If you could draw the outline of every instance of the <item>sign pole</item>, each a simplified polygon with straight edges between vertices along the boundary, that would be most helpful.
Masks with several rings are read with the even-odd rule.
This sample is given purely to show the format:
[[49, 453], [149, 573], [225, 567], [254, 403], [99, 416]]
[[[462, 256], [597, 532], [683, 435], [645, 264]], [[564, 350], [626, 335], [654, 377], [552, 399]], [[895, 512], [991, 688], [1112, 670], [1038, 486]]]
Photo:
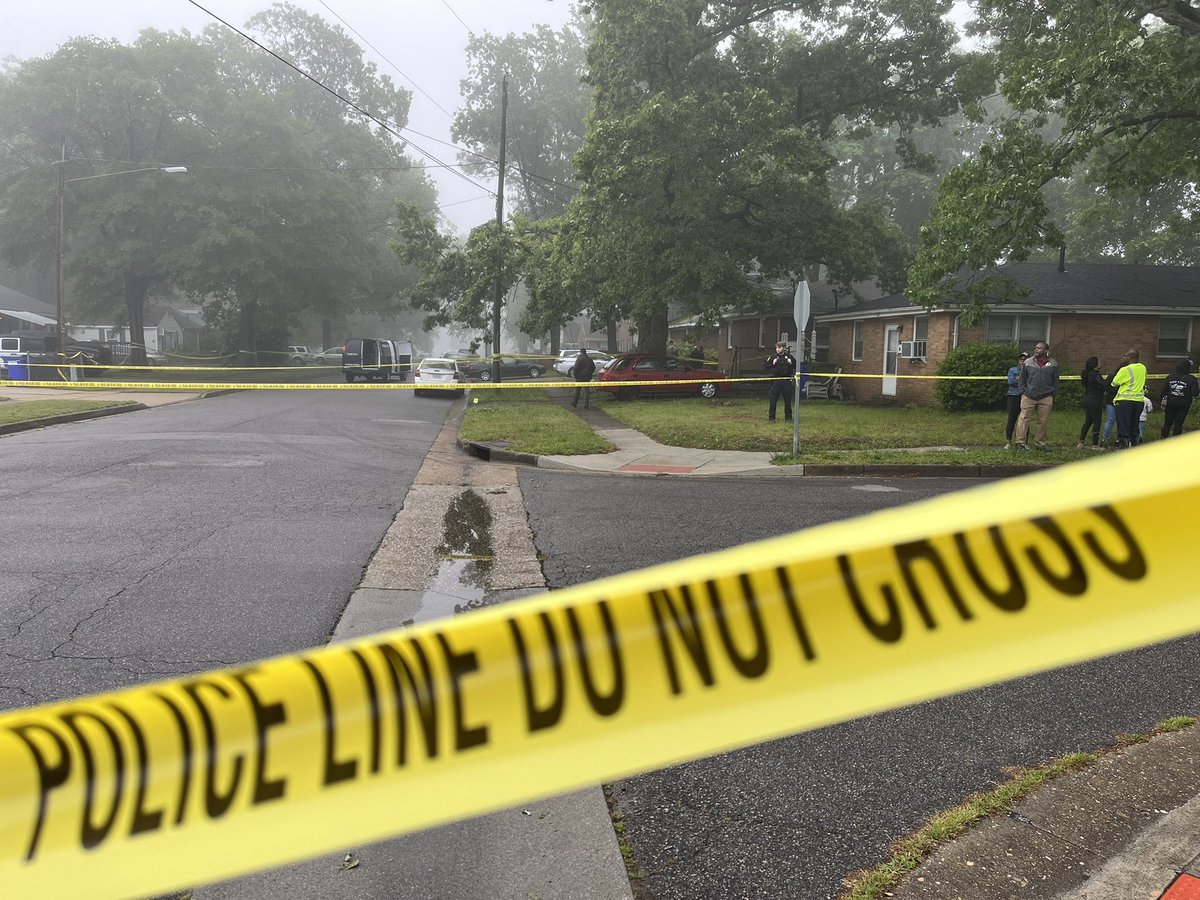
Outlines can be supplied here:
[[793, 427], [792, 456], [798, 455], [799, 445], [799, 430], [801, 395], [801, 370], [804, 359], [804, 335], [810, 313], [811, 301], [809, 287], [806, 279], [802, 279], [797, 286], [794, 298], [793, 317], [796, 324], [796, 345], [797, 369], [793, 377]]

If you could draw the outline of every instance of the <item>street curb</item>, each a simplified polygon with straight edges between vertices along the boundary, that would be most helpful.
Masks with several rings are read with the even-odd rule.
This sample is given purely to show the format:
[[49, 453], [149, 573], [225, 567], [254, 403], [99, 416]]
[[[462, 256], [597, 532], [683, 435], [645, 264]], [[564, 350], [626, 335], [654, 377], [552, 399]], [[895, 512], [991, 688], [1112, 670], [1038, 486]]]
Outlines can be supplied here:
[[33, 419], [0, 425], [0, 435], [22, 432], [48, 426], [103, 417], [148, 409], [147, 405], [140, 403], [130, 403], [124, 405], [107, 408]]
[[[890, 464], [846, 463], [809, 464], [805, 463], [725, 473], [705, 477], [766, 477], [789, 476], [908, 478], [926, 477], [947, 478], [1004, 478], [1029, 474], [1056, 466], [1039, 464], [1025, 466], [984, 464], [963, 466], [937, 463], [913, 464], [894, 463]], [[505, 442], [464, 440], [460, 435], [456, 440], [460, 448], [483, 461], [523, 465], [559, 471], [570, 471], [593, 475], [613, 475], [625, 477], [646, 477], [652, 473], [619, 471], [603, 469], [595, 470], [560, 460], [548, 461], [538, 455], [509, 450]], [[628, 427], [599, 410], [584, 411], [572, 408], [572, 412], [595, 430], [598, 418], [613, 423], [613, 427]]]
[[[907, 478], [922, 477], [947, 478], [996, 478], [1015, 477], [1054, 467], [1045, 465], [1031, 466], [959, 466], [936, 464], [806, 464], [798, 466], [777, 466], [769, 470], [726, 473], [731, 477], [756, 477], [786, 475], [798, 476]], [[516, 464], [565, 471], [577, 471], [592, 474], [611, 474], [632, 477], [645, 476], [643, 472], [594, 471], [559, 461], [547, 462], [537, 455], [509, 450], [503, 442], [467, 441], [459, 437], [456, 442], [464, 451], [486, 462]]]
[[478, 441], [466, 441], [460, 437], [456, 439], [459, 446], [468, 453], [486, 462], [493, 462], [526, 465], [537, 468], [540, 464], [540, 456], [508, 450], [502, 442]]
[[1019, 896], [1033, 898], [1084, 897], [1094, 900], [1158, 896], [1178, 873], [1195, 870], [1194, 832], [1200, 810], [1195, 800], [1200, 781], [1196, 764], [1200, 754], [1200, 725], [1194, 724], [1172, 731], [1152, 732], [1135, 742], [1102, 747], [1096, 760], [1046, 781], [1007, 810], [980, 819], [936, 849], [889, 888], [886, 895], [901, 900], [942, 900], [963, 897], [990, 900]]

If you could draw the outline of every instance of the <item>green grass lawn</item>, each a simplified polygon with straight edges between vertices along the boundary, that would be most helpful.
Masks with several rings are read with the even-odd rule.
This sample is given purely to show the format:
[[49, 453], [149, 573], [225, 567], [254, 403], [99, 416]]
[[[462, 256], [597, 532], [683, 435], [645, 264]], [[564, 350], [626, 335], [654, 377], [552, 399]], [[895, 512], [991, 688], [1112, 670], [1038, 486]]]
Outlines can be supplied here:
[[[799, 413], [800, 455], [794, 462], [997, 464], [1040, 464], [1071, 461], [1092, 456], [1091, 452], [1074, 450], [1084, 415], [1081, 409], [1061, 409], [1052, 413], [1049, 430], [1050, 453], [1003, 451], [1005, 412], [950, 413], [928, 407], [891, 407], [817, 400], [802, 402]], [[766, 398], [724, 398], [707, 402], [699, 398], [656, 398], [622, 402], [600, 394], [599, 407], [623, 423], [666, 445], [712, 449], [766, 451], [790, 457], [793, 427], [780, 416], [775, 423], [768, 422]], [[1151, 415], [1146, 432], [1146, 442], [1156, 439], [1163, 420], [1158, 412]]]
[[[766, 399], [733, 397], [709, 401], [698, 398], [642, 398], [626, 402], [592, 389], [592, 406], [665, 445], [706, 449], [763, 451], [776, 454], [778, 463], [1001, 465], [1041, 465], [1066, 463], [1097, 456], [1089, 450], [1075, 450], [1083, 413], [1080, 409], [1058, 409], [1051, 416], [1049, 436], [1051, 452], [1003, 451], [1005, 412], [950, 413], [929, 407], [895, 407], [816, 400], [801, 403], [799, 456], [791, 457], [792, 426], [781, 418], [769, 424]], [[480, 403], [471, 406], [463, 423], [462, 436], [468, 440], [505, 441], [515, 450], [536, 454], [581, 454], [611, 451], [612, 447], [599, 439], [577, 416], [551, 401], [544, 389], [506, 391], [480, 390], [473, 393]], [[1162, 421], [1161, 412], [1151, 414], [1146, 431], [1146, 442], [1157, 440]], [[1187, 430], [1200, 429], [1200, 406], [1189, 419]]]
[[611, 452], [615, 447], [594, 433], [591, 428], [577, 416], [551, 401], [543, 389], [522, 389], [518, 390], [484, 390], [473, 392], [459, 435], [467, 441], [497, 441], [507, 443], [512, 451], [541, 455], [575, 455]]
[[0, 405], [0, 425], [28, 421], [36, 419], [119, 406], [130, 405], [126, 402], [114, 401], [95, 401], [71, 399], [62, 400], [37, 400], [17, 402], [7, 402]]

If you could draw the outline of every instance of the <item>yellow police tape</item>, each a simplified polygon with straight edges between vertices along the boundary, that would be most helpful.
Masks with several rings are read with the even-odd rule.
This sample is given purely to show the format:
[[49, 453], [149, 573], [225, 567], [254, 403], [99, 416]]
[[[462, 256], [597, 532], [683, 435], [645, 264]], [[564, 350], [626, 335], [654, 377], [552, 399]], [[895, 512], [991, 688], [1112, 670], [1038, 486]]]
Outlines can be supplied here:
[[0, 716], [0, 880], [5, 898], [149, 895], [273, 866], [792, 733], [1195, 632], [1200, 623], [1190, 563], [1195, 540], [1176, 515], [1199, 504], [1198, 435], [604, 580], [435, 623], [241, 667]]

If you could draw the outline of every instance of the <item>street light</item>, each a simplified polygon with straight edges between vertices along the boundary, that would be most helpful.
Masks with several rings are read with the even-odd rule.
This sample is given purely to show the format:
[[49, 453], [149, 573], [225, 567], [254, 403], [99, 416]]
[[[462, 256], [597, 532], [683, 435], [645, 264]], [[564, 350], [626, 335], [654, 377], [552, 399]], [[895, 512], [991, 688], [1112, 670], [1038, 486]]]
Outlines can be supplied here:
[[62, 157], [58, 163], [59, 169], [59, 180], [57, 198], [57, 271], [56, 275], [58, 352], [60, 367], [65, 366], [66, 360], [65, 285], [65, 188], [67, 184], [88, 180], [150, 172], [160, 172], [170, 174], [187, 173], [188, 169], [183, 166], [147, 167], [110, 173], [105, 173], [68, 179], [65, 178], [65, 140], [62, 146]]

